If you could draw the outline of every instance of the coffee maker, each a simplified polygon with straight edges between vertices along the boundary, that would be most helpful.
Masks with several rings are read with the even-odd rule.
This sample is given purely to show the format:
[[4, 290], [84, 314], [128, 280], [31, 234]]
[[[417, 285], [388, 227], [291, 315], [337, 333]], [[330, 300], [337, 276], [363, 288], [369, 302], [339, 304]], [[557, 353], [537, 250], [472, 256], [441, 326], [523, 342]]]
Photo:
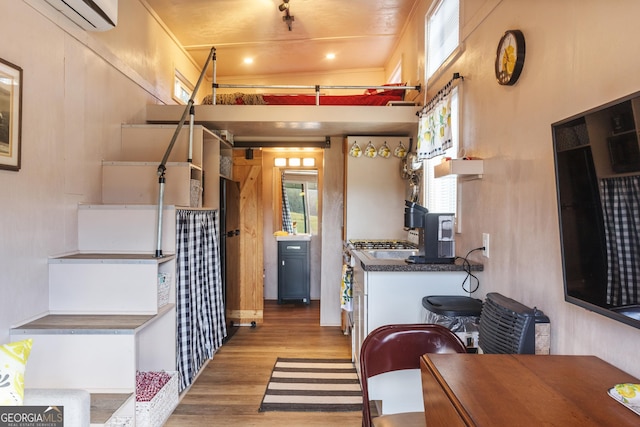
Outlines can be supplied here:
[[453, 263], [455, 259], [454, 224], [454, 214], [446, 213], [429, 213], [425, 207], [421, 206], [414, 202], [406, 200], [405, 204], [404, 223], [405, 227], [412, 229], [417, 229], [419, 238], [418, 247], [419, 250], [418, 255], [409, 257], [406, 262], [419, 264], [436, 263]]

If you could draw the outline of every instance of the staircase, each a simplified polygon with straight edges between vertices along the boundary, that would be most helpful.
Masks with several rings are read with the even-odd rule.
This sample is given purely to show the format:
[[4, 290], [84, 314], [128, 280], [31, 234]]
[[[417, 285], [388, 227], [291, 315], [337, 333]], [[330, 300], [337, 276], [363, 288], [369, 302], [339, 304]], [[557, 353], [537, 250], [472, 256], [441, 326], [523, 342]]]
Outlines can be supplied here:
[[[155, 257], [157, 225], [157, 189], [155, 169], [176, 126], [165, 125], [122, 125], [122, 158], [117, 161], [104, 162], [103, 204], [78, 206], [78, 251], [49, 257], [49, 310], [47, 314], [10, 329], [11, 340], [32, 338], [34, 342], [25, 374], [25, 384], [30, 388], [86, 389], [91, 393], [91, 426], [135, 425], [136, 412], [135, 391], [137, 371], [176, 371], [175, 249], [176, 206], [191, 206], [204, 200], [208, 208], [218, 209], [220, 152], [231, 154], [231, 146], [206, 129], [196, 126], [193, 162], [182, 162], [176, 159], [168, 164], [162, 234], [163, 257]], [[181, 133], [177, 148], [184, 147], [188, 132], [186, 128]]]

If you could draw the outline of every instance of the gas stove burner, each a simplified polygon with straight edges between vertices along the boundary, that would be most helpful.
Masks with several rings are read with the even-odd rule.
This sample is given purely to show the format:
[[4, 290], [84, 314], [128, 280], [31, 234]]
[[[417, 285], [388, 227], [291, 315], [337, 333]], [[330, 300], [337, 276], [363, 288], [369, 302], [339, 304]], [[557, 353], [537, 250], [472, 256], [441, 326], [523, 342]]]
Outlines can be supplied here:
[[406, 241], [386, 240], [351, 240], [349, 243], [357, 250], [377, 250], [384, 249], [388, 250], [409, 249], [413, 250], [417, 249], [417, 245], [411, 242]]

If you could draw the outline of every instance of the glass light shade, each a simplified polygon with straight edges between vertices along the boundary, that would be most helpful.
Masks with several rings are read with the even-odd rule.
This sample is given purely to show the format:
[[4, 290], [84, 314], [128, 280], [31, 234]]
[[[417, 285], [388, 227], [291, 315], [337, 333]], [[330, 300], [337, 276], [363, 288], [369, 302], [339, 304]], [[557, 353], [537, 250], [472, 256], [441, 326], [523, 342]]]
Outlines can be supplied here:
[[301, 165], [301, 159], [299, 158], [289, 158], [288, 160], [289, 166], [293, 167], [297, 167]]
[[315, 158], [303, 158], [302, 161], [302, 165], [306, 167], [311, 167], [315, 166]]
[[285, 158], [275, 158], [274, 161], [274, 165], [277, 167], [281, 167], [286, 166], [287, 162], [287, 159]]

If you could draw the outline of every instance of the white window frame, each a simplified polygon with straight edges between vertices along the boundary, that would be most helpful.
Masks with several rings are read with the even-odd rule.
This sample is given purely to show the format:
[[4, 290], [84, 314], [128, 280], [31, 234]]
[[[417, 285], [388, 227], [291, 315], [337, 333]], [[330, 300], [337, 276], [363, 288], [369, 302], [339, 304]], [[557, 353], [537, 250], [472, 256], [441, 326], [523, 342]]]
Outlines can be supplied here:
[[457, 179], [455, 175], [443, 177], [435, 178], [434, 173], [434, 166], [442, 162], [443, 157], [457, 158], [459, 149], [459, 95], [458, 88], [454, 87], [451, 91], [451, 124], [452, 146], [441, 155], [423, 161], [423, 192], [422, 197], [423, 203], [429, 212], [440, 213], [452, 213], [459, 217]]
[[402, 60], [399, 60], [397, 64], [387, 80], [387, 83], [391, 84], [396, 83], [404, 83], [402, 79]]
[[[460, 40], [460, 0], [439, 0], [433, 4], [425, 17], [425, 77], [426, 81], [435, 80], [441, 75], [461, 49]], [[439, 156], [423, 161], [423, 187], [422, 202], [430, 212], [439, 213], [453, 213], [456, 217], [456, 232], [461, 232], [460, 221], [460, 212], [457, 176], [434, 178], [434, 167], [442, 161], [443, 157], [457, 158], [460, 145], [459, 131], [460, 115], [458, 87], [454, 87], [451, 91], [451, 126], [452, 146]], [[442, 14], [448, 10], [442, 8], [445, 4], [450, 7], [449, 11], [456, 15]], [[441, 32], [446, 28], [452, 29], [449, 35]], [[440, 32], [439, 37], [429, 36], [434, 32]], [[440, 48], [441, 52], [435, 52]]]
[[[460, 0], [440, 0], [431, 6], [425, 17], [425, 60], [426, 64], [425, 69], [425, 82], [440, 74], [453, 57], [460, 49]], [[452, 31], [448, 32], [444, 29], [453, 27], [456, 28]], [[446, 4], [448, 8], [443, 7]]]
[[183, 105], [187, 104], [190, 98], [194, 88], [194, 85], [189, 82], [187, 78], [183, 75], [175, 68], [174, 75], [174, 81], [172, 99], [178, 103]]

